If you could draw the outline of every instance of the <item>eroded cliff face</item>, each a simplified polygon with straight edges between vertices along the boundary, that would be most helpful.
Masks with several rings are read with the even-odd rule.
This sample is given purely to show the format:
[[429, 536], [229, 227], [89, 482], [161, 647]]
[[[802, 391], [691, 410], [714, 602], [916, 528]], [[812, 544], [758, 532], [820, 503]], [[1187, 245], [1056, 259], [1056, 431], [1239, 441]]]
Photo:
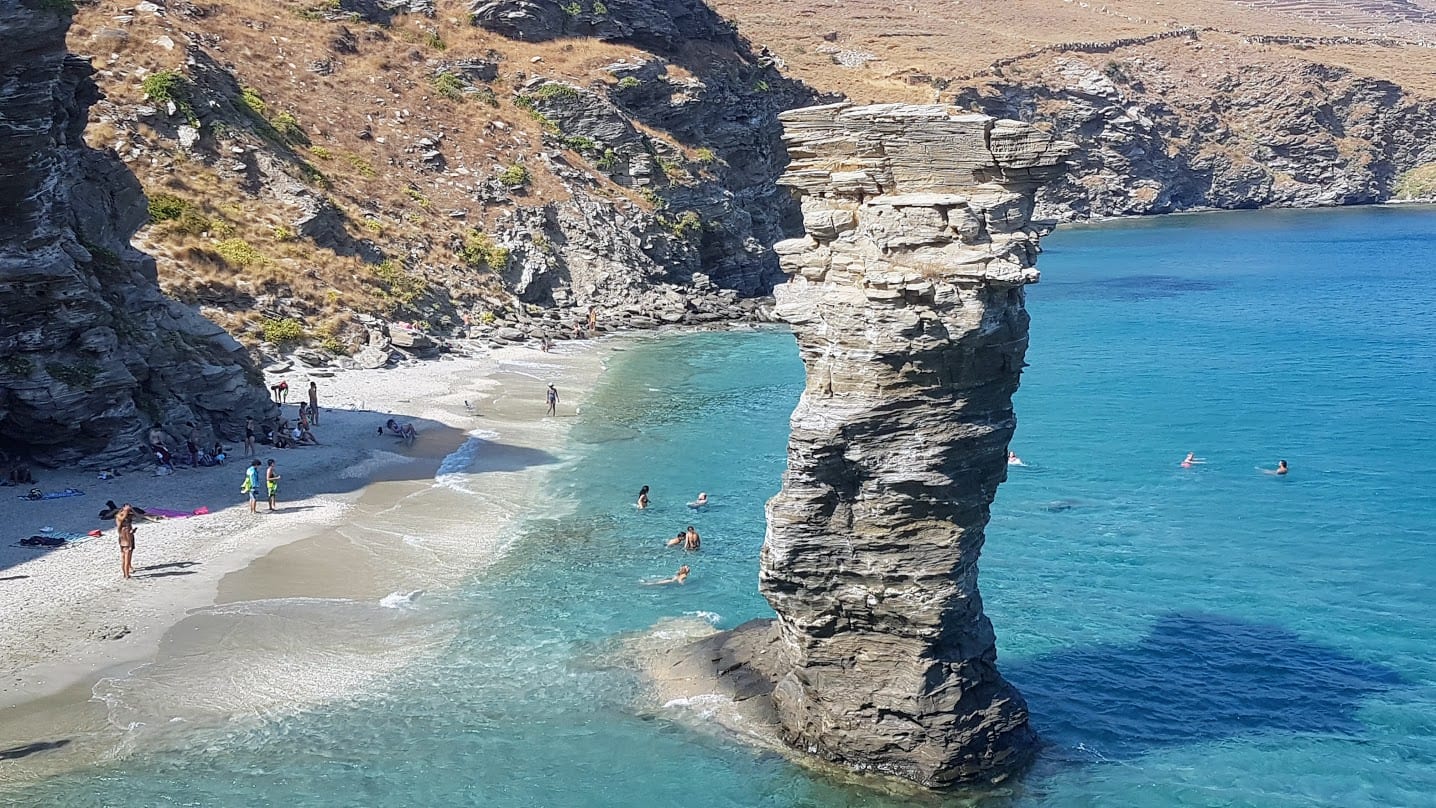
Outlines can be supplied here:
[[222, 329], [159, 293], [154, 260], [130, 246], [130, 238], [147, 217], [146, 201], [138, 183], [114, 155], [87, 148], [82, 138], [88, 108], [98, 99], [89, 62], [67, 54], [64, 40], [70, 17], [56, 3], [0, 1], [0, 108], [0, 450], [48, 463], [82, 462], [94, 466], [128, 465], [142, 458], [143, 430], [153, 424], [196, 422], [204, 432], [232, 437], [240, 433], [245, 415], [269, 415], [266, 392], [250, 380], [247, 354]]
[[1028, 339], [1023, 284], [1035, 281], [1039, 231], [1030, 224], [1036, 188], [1057, 176], [1071, 146], [1025, 124], [964, 113], [945, 106], [829, 105], [782, 114], [791, 162], [781, 182], [800, 192], [806, 236], [775, 246], [790, 282], [778, 290], [778, 314], [792, 325], [807, 372], [807, 385], [795, 412], [782, 491], [769, 502], [760, 587], [778, 614], [777, 679], [771, 696], [785, 739], [797, 748], [850, 767], [898, 775], [932, 786], [1000, 776], [1026, 759], [1035, 743], [1023, 699], [997, 672], [994, 636], [977, 588], [977, 561], [993, 495], [1006, 476], [1007, 447], [1015, 426], [1012, 404]]

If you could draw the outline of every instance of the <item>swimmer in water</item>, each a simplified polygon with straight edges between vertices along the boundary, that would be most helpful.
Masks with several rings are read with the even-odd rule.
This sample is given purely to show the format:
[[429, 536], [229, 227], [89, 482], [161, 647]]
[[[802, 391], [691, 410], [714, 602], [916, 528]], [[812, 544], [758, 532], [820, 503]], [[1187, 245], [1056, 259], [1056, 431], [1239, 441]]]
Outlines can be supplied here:
[[1180, 464], [1181, 468], [1189, 468], [1195, 465], [1200, 464], [1205, 462], [1204, 459], [1197, 458], [1193, 452], [1189, 452]]
[[684, 549], [688, 551], [696, 551], [700, 549], [701, 541], [699, 534], [693, 526], [689, 525], [685, 531]]
[[682, 565], [676, 572], [674, 576], [661, 580], [645, 582], [645, 585], [665, 585], [673, 583], [684, 584], [689, 574], [690, 570], [689, 565]]
[[696, 508], [700, 508], [708, 504], [708, 497], [706, 492], [700, 492], [696, 500], [688, 503], [688, 507], [696, 509]]
[[1286, 460], [1279, 460], [1277, 468], [1274, 473], [1277, 475], [1284, 475], [1288, 473], [1289, 469]]
[[636, 506], [640, 509], [647, 509], [649, 502], [649, 496], [648, 496], [650, 488], [648, 485], [643, 485], [640, 491], [637, 499]]
[[666, 546], [671, 547], [684, 543], [687, 535], [686, 531], [680, 530], [675, 537], [666, 542]]
[[1026, 464], [1016, 455], [1014, 451], [1009, 450], [1007, 461], [1008, 465], [1022, 466]]

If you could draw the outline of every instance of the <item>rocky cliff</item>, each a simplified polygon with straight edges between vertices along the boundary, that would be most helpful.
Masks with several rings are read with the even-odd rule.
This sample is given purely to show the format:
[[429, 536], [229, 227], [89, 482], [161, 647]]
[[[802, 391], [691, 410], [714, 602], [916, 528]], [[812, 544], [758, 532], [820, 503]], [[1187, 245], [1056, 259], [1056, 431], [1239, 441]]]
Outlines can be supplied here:
[[806, 369], [806, 386], [794, 414], [782, 490], [767, 503], [768, 529], [761, 556], [760, 589], [778, 615], [772, 626], [756, 622], [697, 644], [673, 659], [649, 667], [666, 698], [724, 689], [740, 707], [741, 732], [770, 724], [795, 749], [852, 769], [895, 775], [932, 787], [1001, 778], [1027, 759], [1036, 745], [1023, 699], [997, 672], [994, 634], [977, 588], [977, 563], [995, 490], [1007, 475], [1007, 447], [1015, 426], [1012, 404], [1028, 341], [1023, 285], [1037, 280], [1038, 227], [1031, 223], [1035, 192], [1058, 176], [1072, 146], [1026, 124], [939, 106], [841, 104], [793, 110], [781, 116], [791, 162], [781, 181], [801, 196], [805, 236], [775, 245], [791, 281], [777, 290], [778, 314], [793, 327]]
[[130, 246], [130, 238], [147, 219], [146, 200], [137, 181], [114, 155], [88, 148], [82, 138], [88, 108], [99, 98], [88, 62], [66, 53], [67, 4], [40, 0], [0, 0], [0, 40], [8, 44], [0, 56], [0, 450], [46, 463], [78, 462], [95, 466], [128, 465], [142, 458], [143, 430], [152, 425], [197, 422], [205, 433], [237, 437], [246, 415], [266, 416], [269, 402], [240, 346], [222, 328], [159, 293], [154, 260]]
[[1376, 203], [1403, 196], [1402, 177], [1436, 161], [1436, 102], [1409, 94], [1392, 81], [1361, 76], [1347, 69], [1237, 46], [1193, 33], [1107, 53], [1068, 53], [1033, 60], [1014, 77], [992, 79], [956, 93], [956, 104], [993, 115], [1042, 122], [1058, 136], [1078, 143], [1070, 173], [1041, 191], [1038, 215], [1059, 219], [1156, 214], [1202, 208], [1308, 207]]

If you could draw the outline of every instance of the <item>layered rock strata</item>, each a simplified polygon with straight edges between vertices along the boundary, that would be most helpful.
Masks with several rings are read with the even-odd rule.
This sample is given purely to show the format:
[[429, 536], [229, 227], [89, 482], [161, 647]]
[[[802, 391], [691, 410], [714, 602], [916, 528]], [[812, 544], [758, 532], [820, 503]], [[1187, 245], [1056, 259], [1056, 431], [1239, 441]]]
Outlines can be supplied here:
[[777, 613], [776, 681], [771, 697], [785, 741], [802, 750], [850, 767], [898, 775], [931, 786], [999, 777], [1026, 759], [1035, 743], [1024, 700], [997, 672], [994, 634], [977, 589], [977, 561], [996, 488], [1006, 477], [1007, 447], [1015, 426], [1012, 404], [1028, 342], [1023, 284], [1036, 282], [1039, 229], [1030, 222], [1036, 188], [1058, 176], [1072, 146], [1026, 124], [933, 106], [837, 104], [796, 110], [781, 115], [791, 162], [781, 181], [801, 194], [805, 236], [775, 245], [790, 282], [778, 289], [778, 315], [792, 325], [807, 370], [807, 386], [795, 411], [782, 490], [769, 501], [760, 588]]
[[99, 98], [89, 63], [66, 53], [65, 36], [70, 21], [64, 3], [0, 0], [0, 40], [9, 44], [0, 54], [0, 451], [49, 463], [82, 462], [97, 466], [129, 465], [143, 458], [144, 429], [154, 425], [197, 423], [204, 438], [241, 435], [244, 417], [271, 415], [268, 398], [240, 345], [214, 323], [159, 293], [154, 260], [130, 246], [130, 239], [147, 218], [147, 204], [139, 184], [114, 155], [87, 148], [82, 137], [88, 108]]

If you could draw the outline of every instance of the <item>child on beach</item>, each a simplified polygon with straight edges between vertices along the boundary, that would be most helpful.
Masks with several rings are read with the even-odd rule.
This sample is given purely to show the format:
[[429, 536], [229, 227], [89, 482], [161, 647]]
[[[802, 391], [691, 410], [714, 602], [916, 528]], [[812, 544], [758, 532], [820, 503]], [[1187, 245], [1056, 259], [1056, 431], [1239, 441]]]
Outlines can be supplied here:
[[265, 477], [267, 490], [269, 511], [276, 511], [276, 498], [281, 477], [278, 473], [275, 467], [275, 460], [269, 458]]

